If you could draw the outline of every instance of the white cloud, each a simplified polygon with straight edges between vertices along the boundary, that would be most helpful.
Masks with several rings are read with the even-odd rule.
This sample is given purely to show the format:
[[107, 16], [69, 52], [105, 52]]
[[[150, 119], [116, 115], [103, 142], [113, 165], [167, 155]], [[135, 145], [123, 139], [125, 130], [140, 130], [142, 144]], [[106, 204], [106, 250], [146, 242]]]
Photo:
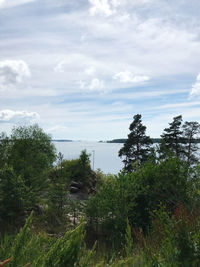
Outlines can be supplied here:
[[160, 106], [153, 107], [151, 108], [155, 110], [158, 109], [172, 109], [170, 110], [175, 109], [183, 108], [185, 107], [198, 106], [200, 105], [200, 101], [194, 101], [192, 102], [187, 102], [177, 103], [167, 104]]
[[125, 0], [115, 0], [111, 0], [111, 4], [115, 7], [117, 7], [121, 5], [123, 1], [125, 2]]
[[131, 3], [134, 5], [142, 5], [151, 3], [156, 1], [158, 0], [131, 0]]
[[129, 71], [123, 71], [118, 73], [113, 76], [113, 79], [118, 80], [122, 83], [139, 83], [147, 81], [150, 79], [148, 76], [142, 75], [135, 75]]
[[30, 76], [30, 71], [28, 66], [24, 61], [20, 60], [3, 60], [5, 61], [0, 61], [0, 85], [10, 85], [22, 82], [23, 79]]
[[196, 81], [193, 85], [190, 93], [190, 97], [200, 96], [200, 72], [196, 79]]
[[96, 78], [92, 79], [92, 80], [89, 86], [90, 91], [91, 90], [94, 91], [98, 90], [97, 91], [105, 90], [103, 89], [105, 88], [104, 81], [97, 79], [99, 78]]
[[55, 72], [62, 73], [64, 72], [64, 69], [65, 61], [62, 61], [58, 63], [54, 69]]
[[82, 81], [82, 80], [78, 82], [79, 85], [81, 89], [84, 89], [86, 91], [104, 91], [105, 89], [105, 85], [104, 81], [97, 78], [93, 78], [92, 80], [88, 82], [84, 81]]
[[4, 109], [6, 110], [0, 110], [0, 123], [4, 122], [9, 123], [28, 123], [33, 122], [39, 120], [40, 117], [38, 113], [34, 112], [20, 111], [16, 111], [8, 109]]
[[84, 71], [86, 75], [87, 75], [91, 76], [95, 74], [96, 71], [94, 67], [90, 67], [86, 69], [84, 70], [86, 71]]
[[0, 0], [0, 7], [4, 4], [5, 0]]
[[36, 0], [12, 0], [14, 1], [8, 0], [0, 0], [0, 7], [4, 7], [8, 8], [16, 6], [26, 4], [34, 1]]
[[70, 52], [72, 53], [67, 53], [63, 55], [61, 55], [62, 59], [62, 60], [59, 61], [54, 68], [54, 71], [57, 73], [63, 73], [65, 76], [66, 78], [67, 73], [72, 79], [72, 73], [73, 75], [73, 80], [78, 75], [82, 74], [83, 75], [92, 75], [96, 72], [96, 68], [98, 63], [98, 61], [91, 57], [86, 54], [88, 53], [76, 53]]
[[[187, 113], [191, 115], [191, 107], [185, 106], [170, 107], [165, 105], [187, 101], [187, 97], [197, 75], [196, 71], [200, 69], [200, 55], [199, 42], [200, 24], [197, 12], [199, 5], [197, 0], [191, 8], [179, 7], [184, 1], [189, 6], [188, 0], [175, 1], [171, 6], [170, 1], [148, 0], [125, 0], [73, 1], [60, 0], [52, 1], [38, 1], [34, 7], [28, 5], [18, 6], [22, 0], [5, 0], [4, 7], [18, 3], [17, 9], [0, 10], [5, 19], [2, 22], [0, 29], [0, 60], [9, 59], [22, 59], [31, 65], [32, 77], [14, 86], [3, 86], [5, 90], [0, 90], [0, 102], [1, 110], [9, 109], [18, 111], [22, 110], [35, 111], [42, 115], [41, 126], [47, 128], [56, 125], [67, 125], [72, 134], [77, 134], [79, 139], [84, 138], [82, 130], [90, 119], [89, 115], [97, 111], [91, 124], [91, 129], [87, 124], [88, 138], [92, 132], [93, 122], [98, 120], [95, 116], [101, 117], [102, 112], [106, 112], [105, 103], [111, 105], [113, 101], [124, 100], [124, 106], [123, 116], [131, 118], [133, 114], [146, 112], [147, 119], [162, 112], [173, 116], [171, 109], [180, 109], [180, 113], [187, 108]], [[71, 102], [76, 102], [77, 106], [73, 111], [78, 110], [81, 103], [86, 103], [82, 115], [77, 111], [75, 115], [71, 114], [71, 107], [68, 113], [61, 110], [55, 114], [55, 109], [61, 105], [68, 107]], [[137, 87], [139, 81], [143, 81], [145, 76], [151, 78], [150, 87], [144, 86]], [[120, 121], [116, 129], [120, 138], [123, 129], [128, 130], [128, 124], [124, 129]], [[59, 2], [64, 4], [63, 9], [67, 12], [57, 12], [62, 9], [51, 8]], [[106, 136], [113, 135], [104, 125], [102, 120], [102, 130]], [[59, 128], [55, 134], [67, 137], [69, 130], [63, 130], [63, 134]], [[132, 98], [133, 109], [127, 110], [127, 105]], [[156, 108], [158, 104], [165, 107], [159, 112]], [[121, 110], [115, 110], [112, 114], [121, 115]], [[9, 123], [1, 123], [1, 127], [10, 127]], [[24, 76], [19, 79], [14, 76], [14, 81], [23, 80]], [[94, 16], [89, 14], [89, 9], [93, 10]], [[193, 82], [189, 84], [190, 77], [194, 77]], [[159, 120], [157, 128], [161, 128]], [[197, 115], [196, 109], [192, 114]], [[41, 17], [40, 10], [44, 10]], [[107, 91], [106, 95], [100, 93]], [[77, 122], [79, 118], [82, 124]], [[55, 72], [52, 71], [56, 65]], [[197, 84], [193, 87], [197, 89]]]
[[127, 9], [128, 9], [132, 6], [139, 6], [157, 1], [158, 0], [88, 0], [91, 6], [90, 7], [89, 11], [92, 16], [99, 14], [102, 15], [109, 16], [118, 13], [118, 11], [122, 11], [120, 9], [120, 7], [124, 7]]
[[58, 132], [69, 130], [69, 127], [68, 127], [61, 125], [57, 125], [53, 126], [49, 128], [46, 129], [46, 132], [57, 132], [60, 133]]
[[[110, 4], [109, 4], [108, 0], [89, 0], [89, 2], [91, 5], [90, 9], [89, 10], [90, 14], [94, 16], [94, 15], [98, 14], [102, 14], [108, 16], [112, 15], [112, 14], [116, 11], [112, 9]], [[117, 2], [116, 0], [115, 2]]]
[[81, 81], [78, 82], [79, 85], [81, 89], [85, 89], [86, 85], [86, 83], [85, 82], [81, 80]]

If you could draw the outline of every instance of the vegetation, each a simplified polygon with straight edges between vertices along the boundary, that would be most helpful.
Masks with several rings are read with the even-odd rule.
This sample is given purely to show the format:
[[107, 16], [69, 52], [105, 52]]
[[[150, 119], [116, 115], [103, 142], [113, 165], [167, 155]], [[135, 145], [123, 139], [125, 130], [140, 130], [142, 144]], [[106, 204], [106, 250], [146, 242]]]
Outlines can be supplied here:
[[140, 166], [146, 161], [147, 161], [151, 153], [151, 148], [152, 142], [150, 138], [150, 137], [145, 135], [146, 128], [147, 127], [142, 124], [141, 116], [142, 115], [138, 114], [134, 116], [134, 119], [129, 128], [130, 132], [126, 141], [123, 147], [120, 149], [119, 154], [120, 157], [125, 157], [123, 160], [125, 167], [124, 165], [124, 170], [130, 172], [134, 170], [134, 163], [138, 164]]
[[183, 130], [185, 143], [185, 155], [188, 165], [192, 165], [193, 164], [198, 163], [198, 158], [196, 154], [196, 153], [198, 150], [198, 146], [196, 142], [195, 143], [195, 138], [200, 132], [200, 124], [197, 122], [190, 122], [186, 121], [183, 126]]
[[[182, 122], [182, 116], [174, 117], [168, 128], [164, 129], [159, 145], [152, 151], [151, 140], [145, 133], [146, 127], [142, 124], [141, 115], [137, 114], [130, 126], [130, 133], [119, 154], [125, 163], [124, 168], [118, 175], [104, 175], [99, 169], [95, 172], [91, 169], [89, 156], [85, 150], [81, 152], [80, 157], [74, 160], [65, 160], [61, 154], [56, 155], [55, 147], [52, 145], [51, 138], [36, 125], [27, 127], [14, 128], [10, 137], [3, 132], [0, 137], [0, 266], [13, 267], [52, 267], [77, 266], [81, 267], [94, 266], [99, 267], [103, 266], [112, 267], [120, 266], [179, 267], [200, 266], [200, 168], [198, 154], [197, 138], [200, 131], [200, 125], [196, 122]], [[84, 196], [83, 200], [78, 198]]]
[[[112, 139], [114, 140], [107, 141], [107, 143], [125, 143], [127, 139]], [[154, 144], [155, 143], [159, 143], [161, 140], [161, 138], [151, 138], [152, 143]], [[195, 141], [199, 143], [200, 140], [197, 140]]]

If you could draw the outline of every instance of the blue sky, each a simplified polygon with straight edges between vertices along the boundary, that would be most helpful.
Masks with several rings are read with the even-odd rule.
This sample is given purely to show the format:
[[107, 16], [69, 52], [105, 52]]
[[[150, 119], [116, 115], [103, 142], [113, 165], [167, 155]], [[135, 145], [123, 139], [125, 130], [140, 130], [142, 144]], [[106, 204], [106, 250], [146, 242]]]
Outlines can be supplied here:
[[14, 125], [27, 125], [33, 123], [37, 123], [54, 138], [58, 138], [90, 140], [106, 140], [116, 138], [125, 138], [128, 133], [128, 128], [135, 114], [142, 114], [143, 122], [147, 127], [147, 133], [153, 137], [158, 137], [174, 116], [182, 114], [184, 120], [191, 121], [195, 120], [200, 121], [200, 0], [192, 0], [95, 0], [0, 0], [0, 130], [9, 132]]

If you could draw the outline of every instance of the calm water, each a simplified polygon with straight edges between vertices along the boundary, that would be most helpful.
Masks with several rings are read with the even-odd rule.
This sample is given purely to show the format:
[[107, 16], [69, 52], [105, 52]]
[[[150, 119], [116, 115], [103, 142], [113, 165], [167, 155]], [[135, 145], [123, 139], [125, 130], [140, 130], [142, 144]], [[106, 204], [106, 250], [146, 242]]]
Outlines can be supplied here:
[[123, 165], [120, 158], [118, 156], [118, 152], [119, 150], [123, 145], [124, 144], [108, 143], [89, 142], [83, 141], [79, 142], [73, 141], [75, 142], [54, 142], [55, 146], [56, 146], [57, 152], [61, 152], [64, 156], [65, 159], [73, 159], [78, 158], [82, 150], [86, 149], [88, 153], [92, 155], [90, 156], [91, 162], [91, 166], [93, 169], [93, 165], [95, 170], [99, 168], [105, 173], [109, 173], [116, 174], [122, 169]]

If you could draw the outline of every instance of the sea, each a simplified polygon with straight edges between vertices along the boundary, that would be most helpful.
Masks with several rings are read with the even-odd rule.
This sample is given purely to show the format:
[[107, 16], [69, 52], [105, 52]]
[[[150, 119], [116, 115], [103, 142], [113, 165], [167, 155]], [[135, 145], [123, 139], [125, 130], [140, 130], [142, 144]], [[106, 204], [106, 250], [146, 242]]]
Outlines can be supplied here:
[[57, 154], [59, 152], [63, 153], [64, 159], [68, 160], [75, 159], [79, 157], [82, 150], [86, 149], [87, 153], [91, 155], [90, 156], [91, 168], [94, 170], [100, 169], [104, 174], [117, 174], [123, 167], [122, 159], [118, 157], [118, 152], [123, 145], [124, 144], [116, 143], [112, 143], [85, 141], [62, 142], [55, 141], [53, 142], [57, 150]]

